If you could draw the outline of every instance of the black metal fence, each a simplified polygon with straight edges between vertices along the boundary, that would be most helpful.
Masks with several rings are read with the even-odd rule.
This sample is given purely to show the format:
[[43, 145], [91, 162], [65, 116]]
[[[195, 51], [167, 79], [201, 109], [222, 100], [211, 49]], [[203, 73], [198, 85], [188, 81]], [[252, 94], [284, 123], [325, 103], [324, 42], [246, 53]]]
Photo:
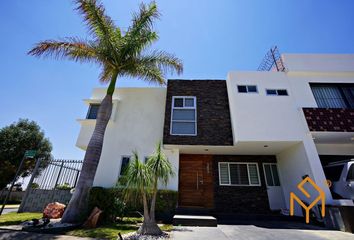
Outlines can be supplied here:
[[82, 160], [72, 160], [56, 159], [54, 160], [44, 161], [39, 165], [46, 166], [38, 173], [36, 173], [36, 176], [33, 181], [31, 187], [36, 189], [49, 189], [47, 190], [56, 189], [70, 189], [75, 187], [77, 183], [80, 173], [82, 165]]
[[42, 211], [47, 204], [51, 202], [59, 202], [67, 205], [72, 195], [71, 189], [75, 188], [81, 171], [83, 160], [54, 160], [38, 159], [20, 206], [18, 212], [33, 212]]

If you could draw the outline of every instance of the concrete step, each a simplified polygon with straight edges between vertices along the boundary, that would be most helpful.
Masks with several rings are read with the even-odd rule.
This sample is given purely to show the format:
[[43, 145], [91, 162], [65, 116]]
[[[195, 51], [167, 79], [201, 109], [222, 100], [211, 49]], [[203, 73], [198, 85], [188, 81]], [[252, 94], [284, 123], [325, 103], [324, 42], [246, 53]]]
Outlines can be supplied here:
[[212, 227], [216, 227], [217, 225], [217, 220], [215, 217], [211, 216], [190, 215], [175, 215], [173, 218], [173, 225], [176, 226], [199, 226]]
[[210, 209], [199, 207], [186, 207], [180, 206], [176, 208], [176, 214], [179, 215], [188, 215], [205, 216], [212, 215]]

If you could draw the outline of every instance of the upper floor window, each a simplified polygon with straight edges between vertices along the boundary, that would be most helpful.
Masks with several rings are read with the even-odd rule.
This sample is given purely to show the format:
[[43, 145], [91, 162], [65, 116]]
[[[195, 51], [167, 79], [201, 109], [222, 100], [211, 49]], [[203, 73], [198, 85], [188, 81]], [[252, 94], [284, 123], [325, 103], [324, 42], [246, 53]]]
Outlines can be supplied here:
[[256, 85], [238, 85], [237, 88], [238, 88], [238, 92], [241, 93], [256, 93], [258, 92], [257, 87]]
[[196, 107], [196, 97], [188, 97], [190, 96], [180, 97], [174, 96], [172, 99], [171, 125], [171, 129], [170, 133], [173, 135], [196, 135], [197, 133]]
[[287, 90], [285, 89], [266, 89], [266, 93], [267, 95], [282, 96], [287, 96], [288, 94]]
[[258, 164], [256, 163], [250, 163], [220, 162], [219, 165], [219, 184], [222, 185], [248, 186], [261, 186], [258, 168]]
[[354, 108], [354, 86], [351, 84], [311, 84], [311, 88], [316, 101], [319, 108]]
[[100, 104], [90, 104], [86, 118], [87, 119], [96, 119], [97, 117], [98, 111]]

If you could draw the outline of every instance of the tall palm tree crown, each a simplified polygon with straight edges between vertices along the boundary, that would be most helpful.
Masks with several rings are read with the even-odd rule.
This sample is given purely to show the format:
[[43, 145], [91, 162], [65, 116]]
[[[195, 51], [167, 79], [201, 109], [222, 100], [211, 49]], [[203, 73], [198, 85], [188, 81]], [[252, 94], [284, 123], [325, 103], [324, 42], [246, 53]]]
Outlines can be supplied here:
[[173, 55], [160, 50], [146, 51], [151, 44], [158, 40], [158, 35], [153, 29], [153, 22], [160, 17], [155, 1], [148, 5], [141, 4], [139, 13], [133, 15], [132, 24], [124, 35], [119, 27], [115, 25], [111, 18], [105, 14], [104, 6], [96, 0], [76, 0], [77, 5], [76, 9], [82, 15], [92, 37], [92, 40], [88, 40], [77, 37], [68, 37], [61, 41], [53, 40], [48, 40], [40, 42], [29, 52], [30, 55], [39, 56], [51, 56], [55, 58], [64, 58], [80, 62], [91, 62], [99, 64], [102, 68], [99, 80], [104, 83], [110, 83], [107, 93], [113, 95], [116, 78], [124, 76], [137, 77], [152, 83], [165, 84], [165, 80], [164, 73], [176, 71], [179, 75], [183, 70], [183, 66], [181, 61]]
[[35, 56], [53, 57], [59, 59], [68, 59], [83, 63], [95, 63], [101, 66], [102, 71], [99, 77], [100, 82], [109, 84], [107, 89], [107, 93], [100, 105], [97, 116], [95, 128], [87, 147], [80, 176], [73, 195], [61, 221], [65, 223], [79, 223], [83, 221], [87, 215], [87, 207], [89, 191], [92, 186], [101, 154], [102, 150], [105, 131], [112, 112], [112, 96], [114, 92], [117, 78], [126, 76], [139, 78], [150, 83], [165, 84], [165, 78], [164, 74], [176, 71], [179, 75], [183, 70], [182, 61], [173, 55], [160, 50], [149, 51], [149, 47], [158, 39], [158, 35], [153, 29], [154, 20], [158, 19], [160, 15], [155, 2], [150, 3], [149, 5], [141, 4], [139, 12], [133, 15], [132, 24], [124, 34], [119, 27], [115, 25], [111, 18], [105, 14], [105, 7], [97, 0], [76, 0], [76, 9], [83, 17], [84, 21], [88, 27], [91, 38], [90, 40], [83, 39], [78, 37], [69, 37], [62, 40], [50, 40], [39, 42], [28, 54]]

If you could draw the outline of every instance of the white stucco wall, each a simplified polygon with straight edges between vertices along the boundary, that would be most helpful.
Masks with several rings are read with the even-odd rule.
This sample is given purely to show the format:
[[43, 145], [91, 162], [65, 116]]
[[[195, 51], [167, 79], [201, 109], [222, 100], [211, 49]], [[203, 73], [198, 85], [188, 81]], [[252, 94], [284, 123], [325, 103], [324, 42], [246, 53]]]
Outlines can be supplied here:
[[[247, 142], [268, 141], [270, 146], [275, 143], [284, 142], [298, 142], [275, 153], [277, 158], [279, 173], [286, 204], [289, 209], [289, 195], [292, 190], [305, 200], [305, 196], [297, 190], [297, 184], [302, 180], [302, 176], [307, 174], [325, 191], [327, 203], [334, 203], [325, 181], [325, 177], [318, 154], [329, 155], [352, 155], [354, 150], [354, 143], [348, 141], [348, 133], [327, 133], [325, 141], [334, 140], [331, 144], [315, 144], [312, 134], [309, 130], [302, 109], [304, 107], [318, 107], [309, 83], [354, 83], [354, 55], [314, 55], [284, 54], [283, 58], [288, 71], [284, 72], [229, 72], [227, 80], [233, 136], [236, 145]], [[256, 85], [259, 93], [239, 93], [236, 85]], [[266, 96], [266, 89], [287, 89], [289, 96]], [[298, 207], [296, 214], [301, 215], [301, 211]], [[316, 136], [316, 140], [323, 140], [320, 136]], [[313, 191], [312, 196], [316, 197], [317, 193]], [[346, 140], [345, 144], [340, 142]]]
[[[302, 180], [303, 176], [307, 175], [326, 193], [326, 204], [332, 204], [333, 200], [327, 185], [326, 184], [326, 179], [317, 153], [314, 148], [315, 148], [311, 138], [307, 139], [304, 139], [304, 141], [289, 148], [276, 155], [279, 172], [279, 175], [282, 186], [285, 202], [288, 210], [290, 206], [290, 192], [294, 192], [299, 198], [310, 204], [318, 195], [318, 193], [314, 188], [307, 184], [306, 183], [305, 188], [310, 194], [312, 198], [308, 199], [298, 190], [297, 186]], [[302, 217], [302, 212], [298, 203], [295, 203], [295, 214]]]
[[[158, 141], [162, 142], [165, 106], [166, 88], [117, 88], [113, 97], [118, 101], [117, 106], [114, 110], [115, 117], [108, 125], [106, 131], [101, 158], [98, 167], [94, 182], [95, 186], [111, 187], [115, 184], [119, 176], [122, 156], [128, 156], [132, 155], [132, 151], [136, 150], [142, 160], [153, 153], [155, 146]], [[95, 120], [84, 120], [80, 122], [82, 126], [76, 145], [81, 147], [86, 146], [89, 140], [93, 130]], [[168, 150], [166, 153], [176, 172], [176, 176], [168, 184], [167, 188], [177, 190], [178, 186], [178, 150]], [[105, 89], [95, 89], [91, 99], [102, 99], [105, 93]]]
[[286, 67], [289, 71], [296, 72], [346, 72], [353, 71], [354, 65], [354, 54], [281, 54]]

